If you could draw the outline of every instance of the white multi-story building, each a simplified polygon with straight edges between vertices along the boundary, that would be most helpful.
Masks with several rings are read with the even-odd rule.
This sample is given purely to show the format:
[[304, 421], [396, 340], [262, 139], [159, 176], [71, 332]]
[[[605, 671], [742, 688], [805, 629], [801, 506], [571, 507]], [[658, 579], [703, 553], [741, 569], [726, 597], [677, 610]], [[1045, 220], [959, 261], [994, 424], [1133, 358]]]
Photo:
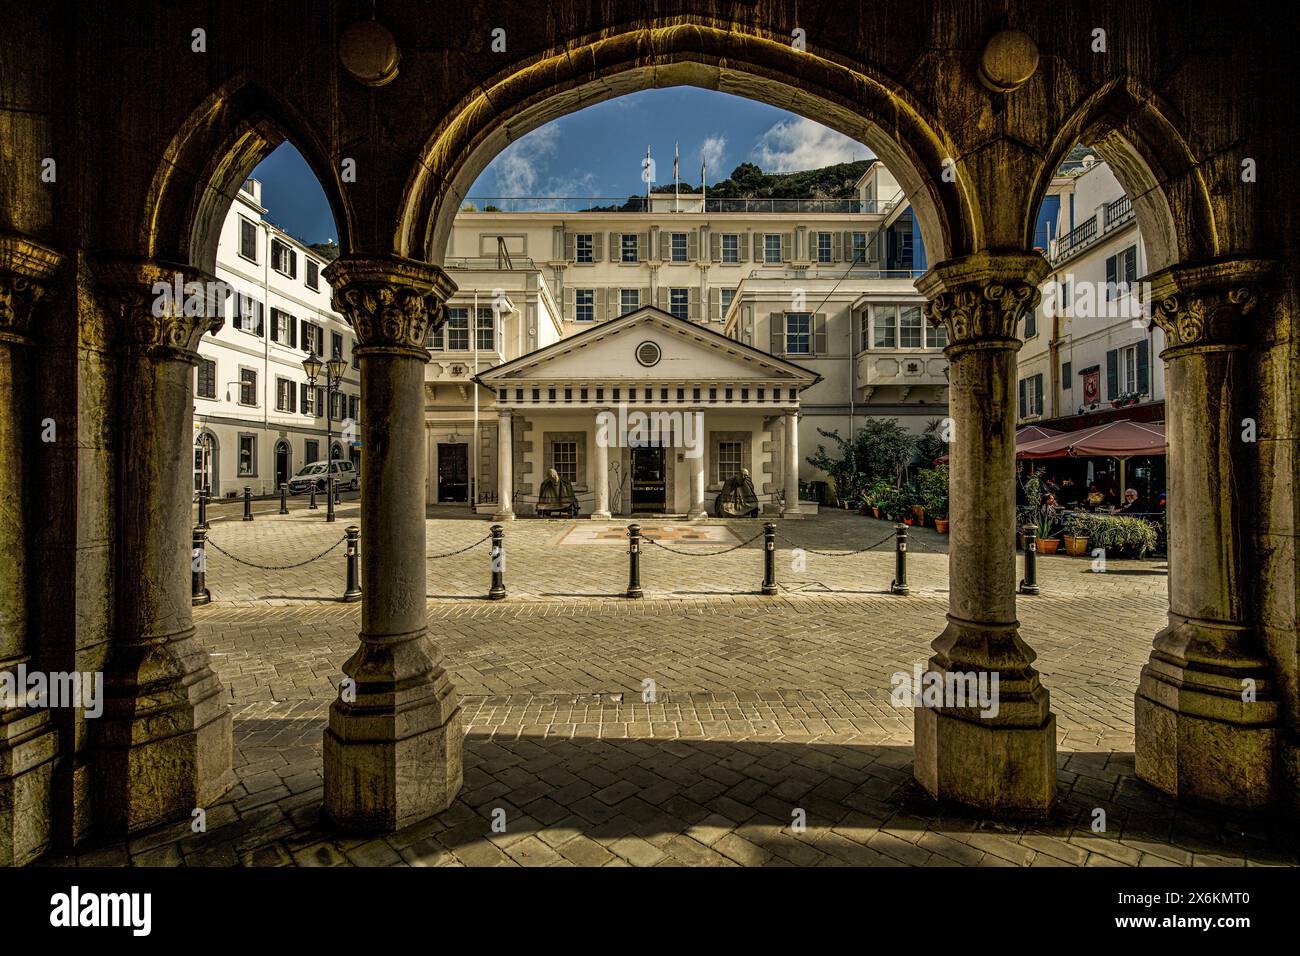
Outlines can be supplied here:
[[[326, 459], [327, 443], [333, 445], [333, 457], [357, 460], [360, 436], [358, 426], [360, 377], [353, 332], [345, 320], [330, 309], [330, 290], [320, 273], [330, 260], [288, 235], [266, 219], [259, 180], [246, 180], [224, 223], [218, 248], [216, 276], [235, 291], [226, 303], [226, 324], [217, 333], [204, 335], [199, 345], [200, 363], [195, 373], [194, 466], [196, 492], [206, 486], [213, 497], [238, 496], [247, 485], [256, 495], [273, 493], [306, 463]], [[301, 364], [312, 351], [323, 361], [339, 356], [348, 362], [345, 376], [327, 411], [324, 372], [313, 389]]]
[[[823, 477], [806, 460], [827, 429], [848, 437], [856, 418], [894, 416], [918, 431], [947, 412], [943, 332], [927, 327], [913, 281], [924, 269], [919, 233], [894, 177], [877, 162], [859, 180], [856, 198], [843, 200], [743, 200], [657, 194], [642, 202], [582, 203], [583, 209], [526, 211], [535, 201], [481, 199], [466, 206], [455, 222], [445, 262], [460, 291], [450, 301], [447, 325], [428, 342], [433, 357], [426, 374], [429, 502], [472, 501], [495, 514], [528, 513], [551, 468], [573, 484], [586, 513], [698, 513], [709, 508], [722, 483], [744, 467], [767, 508], [788, 510], [794, 484]], [[605, 447], [598, 437], [602, 409], [665, 415], [681, 430], [686, 415], [700, 415], [699, 454], [689, 454], [679, 430], [668, 448]]]
[[1138, 280], [1147, 270], [1145, 250], [1130, 200], [1108, 166], [1088, 155], [1075, 166], [1065, 168], [1053, 183], [1049, 194], [1058, 198], [1054, 232], [1045, 250], [1053, 270], [1041, 287], [1042, 301], [1035, 314], [1027, 319], [1019, 359], [1019, 420], [1069, 431], [1118, 417], [1146, 421], [1163, 419], [1164, 385], [1163, 363], [1156, 359], [1165, 345], [1163, 333], [1145, 314]]

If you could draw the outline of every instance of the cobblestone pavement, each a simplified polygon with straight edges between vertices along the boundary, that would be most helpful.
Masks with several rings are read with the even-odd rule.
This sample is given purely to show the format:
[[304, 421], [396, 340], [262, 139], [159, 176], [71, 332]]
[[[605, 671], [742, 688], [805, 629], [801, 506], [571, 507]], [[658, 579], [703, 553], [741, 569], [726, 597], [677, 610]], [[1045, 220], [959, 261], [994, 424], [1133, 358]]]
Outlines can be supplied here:
[[[207, 562], [214, 603], [194, 613], [233, 709], [238, 785], [207, 813], [208, 832], [194, 835], [188, 821], [50, 863], [250, 865], [1201, 865], [1296, 864], [1295, 843], [1268, 821], [1182, 808], [1134, 778], [1132, 700], [1141, 666], [1167, 609], [1164, 563], [1114, 561], [1099, 575], [1085, 558], [1040, 557], [1041, 596], [1019, 600], [1022, 635], [1032, 644], [1058, 720], [1058, 805], [1049, 820], [1019, 823], [988, 820], [932, 802], [911, 779], [911, 712], [890, 706], [891, 675], [923, 663], [946, 612], [947, 561], [943, 539], [926, 530], [912, 533], [910, 597], [888, 595], [894, 560], [891, 540], [866, 553], [836, 557], [813, 552], [863, 549], [892, 534], [885, 523], [833, 511], [808, 520], [779, 523], [778, 596], [757, 596], [763, 560], [759, 541], [709, 558], [722, 544], [672, 544], [691, 556], [649, 547], [643, 563], [644, 601], [618, 598], [626, 582], [626, 548], [613, 544], [561, 544], [577, 521], [516, 521], [507, 529], [507, 601], [482, 601], [489, 575], [486, 545], [429, 562], [429, 624], [460, 692], [466, 733], [465, 786], [453, 807], [437, 818], [379, 839], [340, 838], [321, 820], [321, 731], [344, 661], [355, 647], [360, 607], [332, 601], [343, 589], [342, 549], [293, 571], [258, 572], [214, 551]], [[357, 513], [346, 503], [333, 527], [312, 512], [213, 523], [211, 538], [235, 556], [286, 566], [325, 549]], [[488, 524], [433, 510], [427, 527], [430, 554], [456, 551], [483, 537]], [[729, 529], [743, 543], [761, 529], [761, 521], [737, 521]], [[506, 833], [491, 832], [491, 817], [505, 810]], [[642, 702], [646, 681], [654, 681], [655, 703]], [[1097, 809], [1105, 811], [1105, 831], [1093, 832]], [[808, 549], [799, 568], [790, 543]]]

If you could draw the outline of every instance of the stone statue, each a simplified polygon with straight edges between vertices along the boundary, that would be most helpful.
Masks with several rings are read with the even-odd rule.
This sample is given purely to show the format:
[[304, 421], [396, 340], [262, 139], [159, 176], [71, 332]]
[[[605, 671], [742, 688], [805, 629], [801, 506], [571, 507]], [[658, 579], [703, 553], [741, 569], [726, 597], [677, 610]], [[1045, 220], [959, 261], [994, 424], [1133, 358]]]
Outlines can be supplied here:
[[727, 480], [715, 501], [715, 515], [719, 517], [756, 517], [759, 513], [758, 499], [748, 470], [742, 468], [738, 473]]
[[542, 515], [565, 513], [578, 515], [578, 503], [570, 482], [560, 477], [555, 469], [551, 468], [541, 486], [538, 499], [537, 512]]

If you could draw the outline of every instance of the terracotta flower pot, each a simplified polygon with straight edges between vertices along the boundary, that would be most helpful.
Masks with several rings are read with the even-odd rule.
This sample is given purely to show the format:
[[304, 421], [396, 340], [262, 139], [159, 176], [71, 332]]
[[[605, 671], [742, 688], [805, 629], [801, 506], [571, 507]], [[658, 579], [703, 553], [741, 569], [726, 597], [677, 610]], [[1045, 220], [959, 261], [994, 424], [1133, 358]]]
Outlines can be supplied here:
[[1058, 539], [1054, 538], [1045, 539], [1040, 537], [1036, 539], [1036, 546], [1039, 553], [1046, 554], [1055, 554], [1060, 543]]
[[1088, 556], [1088, 537], [1078, 537], [1065, 535], [1064, 540], [1067, 554], [1074, 556]]
[[917, 524], [924, 525], [925, 519], [925, 511], [924, 507], [917, 505], [913, 505], [911, 509]]
[[935, 518], [934, 521], [936, 531], [941, 534], [948, 534], [949, 520], [945, 518]]
[[879, 507], [872, 507], [873, 518], [879, 519], [881, 514]]
[[903, 524], [907, 526], [912, 526], [915, 520], [911, 518], [903, 518]]

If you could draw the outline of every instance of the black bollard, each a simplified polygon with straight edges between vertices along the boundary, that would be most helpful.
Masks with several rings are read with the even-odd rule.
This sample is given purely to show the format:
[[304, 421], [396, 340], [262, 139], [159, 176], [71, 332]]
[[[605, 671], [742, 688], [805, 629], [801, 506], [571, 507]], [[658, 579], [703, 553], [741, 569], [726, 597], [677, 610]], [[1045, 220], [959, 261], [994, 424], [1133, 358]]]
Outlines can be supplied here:
[[761, 593], [765, 595], [775, 595], [777, 591], [775, 572], [775, 537], [776, 531], [775, 524], [770, 521], [764, 524], [764, 578]]
[[316, 498], [316, 486], [315, 482], [311, 482], [310, 488], [309, 509], [312, 510], [317, 510], [318, 506]]
[[350, 526], [345, 529], [346, 539], [345, 551], [346, 557], [346, 589], [341, 601], [348, 603], [360, 601], [362, 594], [359, 579], [359, 528], [355, 526]]
[[895, 524], [896, 557], [896, 570], [895, 577], [890, 586], [891, 593], [898, 595], [908, 595], [910, 591], [907, 580], [907, 526], [903, 524]]
[[498, 524], [494, 524], [491, 528], [491, 585], [488, 598], [492, 600], [499, 600], [505, 598], [507, 594], [503, 579], [505, 561], [504, 546], [504, 528]]
[[280, 487], [280, 507], [279, 514], [284, 515], [289, 514], [287, 499], [288, 488], [287, 483], [282, 483]]
[[245, 485], [244, 492], [244, 511], [242, 520], [246, 522], [254, 520], [251, 507], [251, 487]]
[[332, 522], [336, 521], [335, 506], [337, 502], [337, 489], [332, 473], [328, 480], [326, 488], [326, 499], [327, 509], [326, 522]]
[[205, 546], [206, 530], [201, 525], [194, 527], [192, 535], [192, 606], [207, 605], [211, 600], [210, 592], [206, 587], [206, 550]]
[[1031, 596], [1040, 594], [1040, 590], [1036, 576], [1036, 557], [1037, 549], [1036, 526], [1025, 526], [1023, 532], [1025, 544], [1024, 549], [1024, 577], [1019, 586], [1020, 593]]
[[643, 597], [643, 593], [640, 580], [640, 547], [641, 541], [640, 528], [639, 524], [630, 524], [627, 533], [629, 541], [629, 582], [625, 597], [638, 599]]
[[199, 500], [198, 527], [208, 531], [210, 527], [208, 522], [207, 513], [208, 495], [206, 489], [199, 492]]

